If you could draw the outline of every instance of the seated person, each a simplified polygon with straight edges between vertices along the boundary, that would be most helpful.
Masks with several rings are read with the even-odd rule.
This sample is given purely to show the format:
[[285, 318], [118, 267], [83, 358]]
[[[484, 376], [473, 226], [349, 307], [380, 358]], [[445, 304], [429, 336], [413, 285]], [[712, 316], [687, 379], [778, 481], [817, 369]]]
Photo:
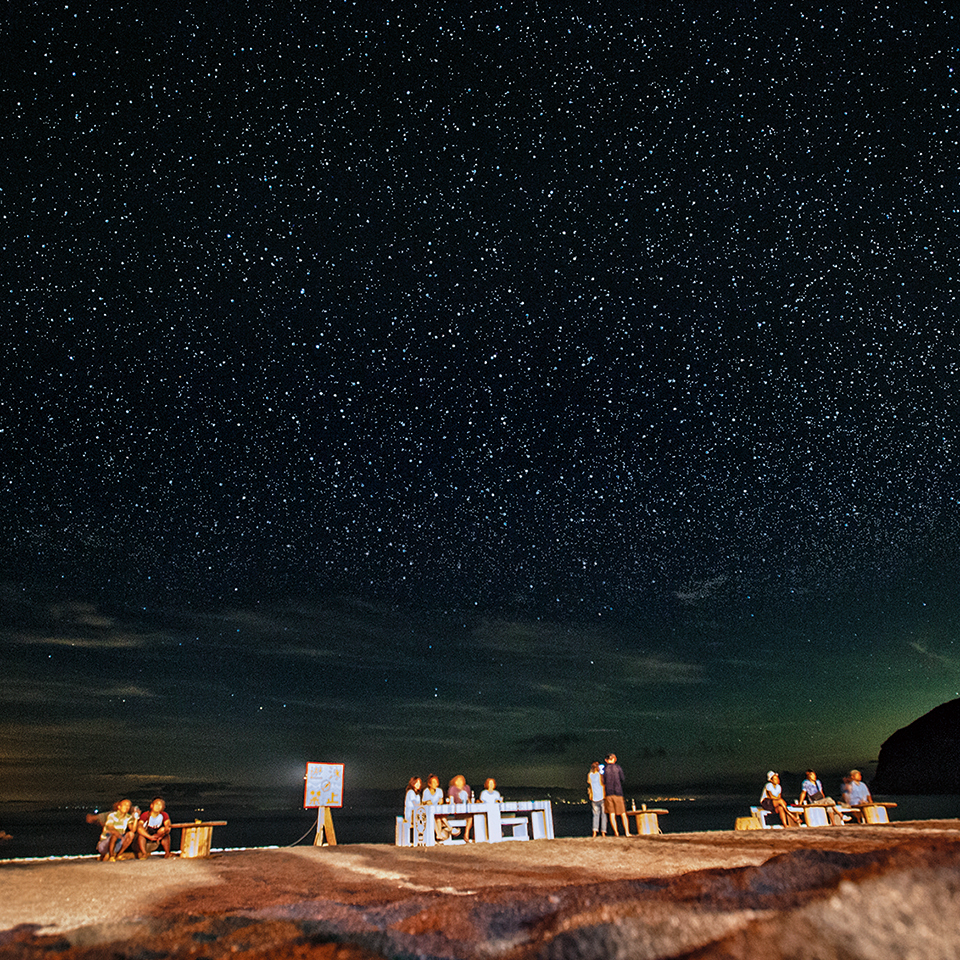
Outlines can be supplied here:
[[486, 778], [484, 785], [485, 789], [480, 793], [480, 803], [498, 803], [502, 802], [502, 796], [496, 788], [496, 780], [493, 778]]
[[[111, 812], [102, 819], [103, 826], [97, 848], [100, 855], [99, 860], [114, 862], [130, 845], [134, 838], [135, 834], [131, 828], [132, 814], [132, 802], [128, 799], [123, 799], [115, 803]], [[88, 815], [88, 822], [96, 822], [100, 818], [96, 815]]]
[[[447, 798], [454, 803], [467, 803], [471, 802], [471, 789], [466, 783], [464, 775], [457, 775], [449, 781]], [[473, 816], [465, 815], [464, 838], [464, 842], [472, 842], [470, 835], [473, 825]]]
[[172, 829], [170, 818], [165, 809], [165, 801], [161, 798], [155, 798], [151, 803], [149, 809], [141, 814], [138, 823], [138, 841], [139, 853], [140, 857], [146, 857], [160, 846], [164, 848], [164, 858], [172, 858], [170, 836]]
[[799, 819], [788, 810], [786, 801], [782, 798], [782, 789], [779, 774], [770, 770], [767, 775], [768, 780], [761, 796], [760, 807], [765, 810], [776, 813], [779, 817], [783, 826], [799, 826]]
[[843, 792], [844, 800], [848, 806], [855, 807], [873, 803], [872, 796], [867, 786], [863, 781], [861, 772], [855, 769], [850, 771], [849, 777], [844, 780]]
[[843, 817], [836, 808], [835, 800], [825, 796], [822, 790], [822, 786], [814, 770], [806, 770], [806, 778], [803, 782], [800, 797], [798, 801], [799, 805], [809, 804], [827, 807], [826, 813], [832, 825], [839, 825], [843, 823]]
[[406, 790], [404, 808], [404, 819], [409, 822], [413, 820], [413, 811], [415, 807], [421, 804], [420, 794], [423, 787], [422, 778], [415, 776], [410, 778]]
[[[437, 775], [431, 773], [427, 779], [427, 785], [422, 794], [421, 801], [423, 805], [439, 805], [443, 803], [443, 793], [439, 786], [439, 779]], [[452, 831], [445, 817], [435, 816], [434, 821], [434, 832], [436, 841], [443, 841], [450, 838]]]

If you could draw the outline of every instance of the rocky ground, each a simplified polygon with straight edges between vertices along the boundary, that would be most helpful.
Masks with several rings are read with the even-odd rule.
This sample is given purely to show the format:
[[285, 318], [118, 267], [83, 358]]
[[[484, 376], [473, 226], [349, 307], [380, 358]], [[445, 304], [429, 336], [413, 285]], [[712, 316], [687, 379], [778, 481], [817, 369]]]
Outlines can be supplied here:
[[101, 864], [92, 860], [0, 864], [0, 959], [89, 960], [119, 957], [135, 960], [248, 960], [399, 957], [460, 958], [464, 960], [605, 960], [609, 958], [793, 958], [835, 960], [921, 960], [960, 957], [960, 821], [940, 821], [883, 826], [663, 835], [649, 838], [591, 840], [587, 838], [419, 849], [369, 845], [228, 852], [205, 860], [161, 859]]

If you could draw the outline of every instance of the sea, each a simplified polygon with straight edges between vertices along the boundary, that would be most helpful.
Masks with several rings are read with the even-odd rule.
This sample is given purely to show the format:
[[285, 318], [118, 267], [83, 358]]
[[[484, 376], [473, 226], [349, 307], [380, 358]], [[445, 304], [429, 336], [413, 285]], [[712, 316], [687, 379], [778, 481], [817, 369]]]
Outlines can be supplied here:
[[[0, 829], [10, 837], [0, 841], [0, 863], [40, 859], [94, 856], [100, 829], [85, 822], [86, 814], [98, 810], [94, 806], [74, 805], [55, 808], [18, 803], [0, 804]], [[226, 824], [213, 829], [213, 849], [278, 848], [314, 844], [318, 812], [301, 808], [253, 809], [244, 807], [224, 808], [169, 803], [169, 811], [174, 823], [201, 820], [227, 820]], [[628, 797], [626, 802], [669, 810], [659, 821], [663, 833], [683, 833], [733, 829], [737, 817], [749, 815], [749, 807], [757, 803], [757, 792], [748, 793], [675, 795], [654, 793]], [[396, 815], [402, 812], [402, 791], [356, 791], [351, 799], [345, 796], [343, 806], [330, 811], [338, 844], [393, 844]], [[505, 800], [551, 799], [556, 837], [582, 837], [591, 835], [591, 808], [576, 791], [527, 788], [515, 791], [503, 790]], [[953, 819], [960, 817], [960, 795], [879, 796], [875, 799], [897, 802], [898, 807], [890, 812], [892, 820]]]

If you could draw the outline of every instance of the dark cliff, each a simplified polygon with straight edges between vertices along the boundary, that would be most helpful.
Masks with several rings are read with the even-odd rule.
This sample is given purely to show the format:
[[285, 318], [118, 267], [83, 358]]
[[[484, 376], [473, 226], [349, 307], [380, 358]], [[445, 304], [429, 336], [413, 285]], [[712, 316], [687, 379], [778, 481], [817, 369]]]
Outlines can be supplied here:
[[894, 733], [885, 741], [880, 750], [876, 774], [870, 785], [874, 793], [899, 794], [933, 794], [960, 793], [960, 698], [943, 704]]

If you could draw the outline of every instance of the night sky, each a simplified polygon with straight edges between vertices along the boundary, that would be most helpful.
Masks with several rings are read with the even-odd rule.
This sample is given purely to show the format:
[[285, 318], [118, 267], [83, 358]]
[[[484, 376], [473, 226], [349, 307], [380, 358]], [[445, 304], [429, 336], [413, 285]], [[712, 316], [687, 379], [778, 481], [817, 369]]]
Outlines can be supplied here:
[[960, 342], [957, 329], [960, 180], [959, 14], [952, 3], [575, 2], [95, 3], [35, 0], [7, 24], [1, 73], [0, 284], [7, 337], [0, 362], [0, 800], [108, 798], [158, 784], [297, 803], [306, 761], [345, 762], [347, 786], [403, 786], [412, 773], [580, 787], [591, 761], [615, 750], [633, 787], [763, 781], [767, 769], [867, 767], [892, 731], [960, 693]]

